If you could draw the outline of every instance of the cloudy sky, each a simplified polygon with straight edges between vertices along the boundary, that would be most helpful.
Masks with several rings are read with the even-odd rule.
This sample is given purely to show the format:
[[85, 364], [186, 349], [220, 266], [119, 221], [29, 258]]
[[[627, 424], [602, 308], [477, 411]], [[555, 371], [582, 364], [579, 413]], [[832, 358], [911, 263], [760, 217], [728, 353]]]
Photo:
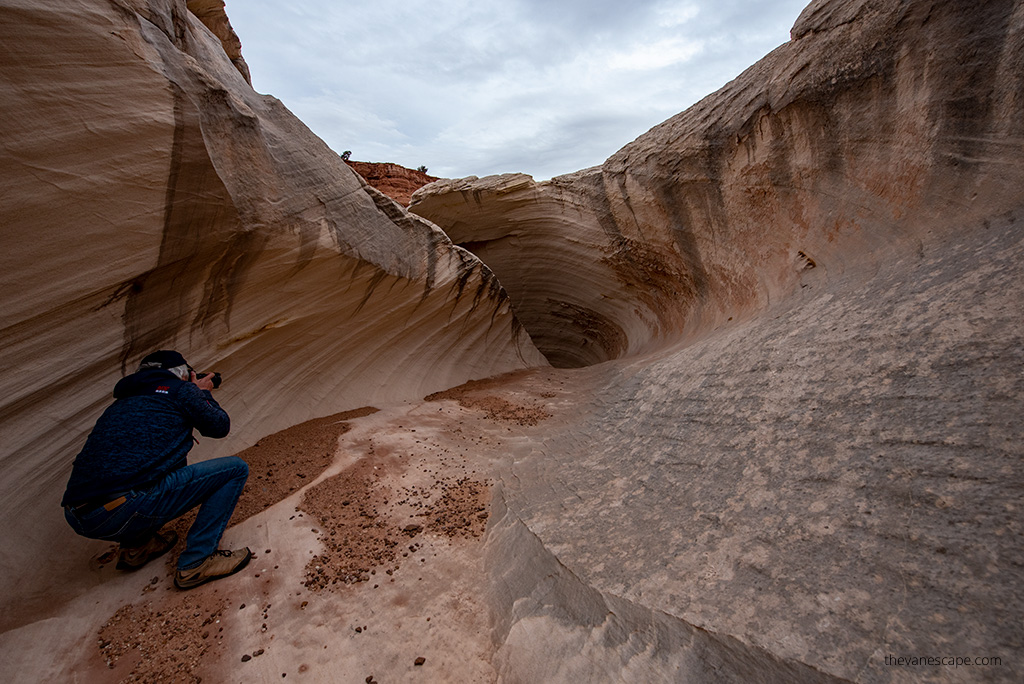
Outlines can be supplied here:
[[511, 172], [527, 172], [539, 180], [599, 164], [639, 135], [721, 87], [768, 52], [788, 40], [790, 27], [809, 0], [370, 0], [338, 2], [334, 0], [226, 0], [228, 15], [237, 33], [257, 91], [278, 97], [335, 151], [352, 150], [352, 160], [394, 162], [412, 168], [425, 164], [433, 176], [454, 177]]

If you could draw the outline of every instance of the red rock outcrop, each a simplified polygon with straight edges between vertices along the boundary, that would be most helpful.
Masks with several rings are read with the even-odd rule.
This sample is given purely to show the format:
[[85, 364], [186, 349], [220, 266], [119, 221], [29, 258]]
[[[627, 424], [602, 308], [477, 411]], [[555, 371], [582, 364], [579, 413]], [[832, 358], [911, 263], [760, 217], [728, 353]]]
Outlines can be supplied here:
[[409, 169], [393, 163], [382, 163], [351, 161], [345, 162], [361, 176], [370, 185], [404, 206], [408, 206], [413, 193], [420, 188], [437, 180], [437, 177], [430, 176], [421, 171]]

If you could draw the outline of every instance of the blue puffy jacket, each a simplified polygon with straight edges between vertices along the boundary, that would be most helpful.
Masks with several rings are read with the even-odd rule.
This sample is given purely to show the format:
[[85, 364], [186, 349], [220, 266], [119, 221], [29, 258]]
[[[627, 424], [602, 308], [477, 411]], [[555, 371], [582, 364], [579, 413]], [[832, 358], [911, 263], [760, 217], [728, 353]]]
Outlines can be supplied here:
[[193, 383], [182, 381], [168, 370], [146, 369], [121, 379], [114, 388], [115, 402], [104, 411], [74, 462], [71, 475], [61, 505], [77, 506], [87, 502], [100, 501], [131, 489], [143, 489], [159, 480], [170, 471], [186, 465], [186, 457], [193, 445], [193, 428], [206, 437], [221, 438], [229, 434], [230, 418], [209, 393]]

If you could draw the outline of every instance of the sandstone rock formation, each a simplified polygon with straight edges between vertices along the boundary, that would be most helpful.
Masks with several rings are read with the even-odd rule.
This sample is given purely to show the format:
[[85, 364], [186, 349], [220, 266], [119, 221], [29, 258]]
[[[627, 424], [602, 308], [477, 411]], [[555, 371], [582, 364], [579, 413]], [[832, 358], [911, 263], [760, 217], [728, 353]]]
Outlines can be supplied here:
[[[5, 0], [5, 25], [24, 22], [18, 41], [3, 42], [3, 106], [20, 125], [5, 132], [5, 225], [4, 307], [3, 522], [9, 534], [0, 670], [6, 679], [117, 681], [128, 678], [385, 681], [1018, 682], [1022, 676], [1024, 415], [1024, 190], [1024, 2], [816, 0], [800, 15], [790, 40], [717, 93], [637, 139], [600, 166], [539, 184], [522, 175], [436, 182], [413, 197], [418, 220], [359, 180], [275, 101], [252, 95], [213, 37], [175, 3], [134, 3], [137, 14], [69, 1], [62, 15]], [[238, 420], [253, 473], [228, 544], [251, 544], [258, 556], [246, 573], [191, 593], [174, 593], [164, 567], [127, 575], [111, 568], [109, 546], [70, 538], [47, 518], [70, 460], [53, 455], [79, 441], [121, 366], [166, 339], [229, 372], [223, 398]], [[73, 98], [82, 82], [105, 94], [131, 88], [134, 102], [111, 116], [107, 99]], [[83, 67], [44, 90], [28, 86], [53, 61]], [[379, 407], [303, 424], [253, 445], [256, 436], [365, 402]], [[74, 249], [53, 250], [68, 215], [82, 228]], [[463, 379], [517, 369], [408, 402], [401, 401]], [[73, 55], [45, 54], [43, 34], [55, 31]], [[434, 226], [491, 266], [505, 289]], [[553, 367], [519, 336], [519, 319]], [[35, 580], [31, 558], [47, 559], [47, 576]], [[919, 657], [959, 661], [901, 663]]]
[[6, 0], [0, 5], [4, 34], [0, 64], [0, 103], [4, 121], [0, 169], [5, 198], [0, 209], [4, 246], [2, 258], [2, 435], [0, 517], [8, 550], [0, 562], [5, 601], [51, 600], [52, 578], [31, 569], [75, 567], [83, 558], [60, 552], [49, 540], [67, 538], [58, 505], [70, 463], [118, 378], [153, 348], [179, 348], [196, 367], [215, 367], [227, 378], [220, 399], [235, 418], [230, 439], [202, 445], [202, 456], [229, 454], [271, 432], [334, 411], [412, 398], [474, 378], [544, 362], [511, 313], [508, 297], [486, 267], [428, 222], [413, 216], [365, 183], [273, 97], [256, 95], [224, 48], [227, 33], [213, 34], [188, 8], [205, 11], [219, 3], [163, 1], [41, 3]]
[[805, 278], [829, 279], [857, 269], [871, 269], [884, 256], [913, 247], [931, 235], [1013, 210], [1019, 201], [1020, 172], [1005, 161], [1018, 153], [1020, 82], [1015, 39], [1019, 15], [1012, 3], [985, 3], [992, 16], [982, 23], [970, 3], [944, 8], [925, 2], [900, 5], [866, 0], [854, 3], [812, 2], [793, 28], [793, 38], [712, 97], [658, 126], [597, 167], [539, 184], [520, 174], [439, 181], [416, 193], [410, 210], [440, 224], [453, 239], [481, 256], [512, 295], [518, 314], [539, 347], [556, 366], [584, 365], [653, 350], [723, 321], [761, 309], [789, 294]]
[[187, 7], [190, 13], [198, 19], [221, 41], [221, 45], [225, 53], [245, 79], [251, 86], [251, 76], [247, 65], [241, 52], [241, 42], [231, 25], [225, 11], [225, 6], [223, 0], [187, 0]]
[[370, 185], [404, 206], [408, 206], [413, 193], [420, 188], [439, 179], [418, 170], [409, 169], [393, 163], [382, 163], [347, 161], [346, 163], [354, 170]]
[[[411, 206], [493, 267], [539, 348], [557, 366], [583, 366], [618, 358], [570, 376], [581, 393], [580, 418], [561, 431], [549, 426], [537, 451], [517, 458], [503, 490], [509, 509], [556, 558], [574, 591], [600, 591], [573, 612], [549, 581], [507, 577], [504, 606], [517, 606], [504, 647], [531, 655], [506, 662], [527, 681], [550, 669], [580, 676], [586, 663], [540, 657], [539, 641], [590, 647], [618, 628], [617, 598], [843, 679], [859, 681], [1015, 681], [1024, 635], [1012, 616], [1022, 610], [1024, 527], [1020, 509], [1024, 331], [1021, 323], [1024, 118], [1024, 7], [1021, 3], [859, 2], [812, 2], [793, 28], [792, 39], [705, 101], [655, 128], [597, 167], [539, 184], [522, 175], [440, 181], [417, 192]], [[1002, 657], [1002, 667], [887, 666], [887, 656], [953, 654]], [[606, 646], [614, 654], [650, 650], [675, 657], [656, 629], [643, 644]], [[595, 647], [590, 661], [613, 656]]]

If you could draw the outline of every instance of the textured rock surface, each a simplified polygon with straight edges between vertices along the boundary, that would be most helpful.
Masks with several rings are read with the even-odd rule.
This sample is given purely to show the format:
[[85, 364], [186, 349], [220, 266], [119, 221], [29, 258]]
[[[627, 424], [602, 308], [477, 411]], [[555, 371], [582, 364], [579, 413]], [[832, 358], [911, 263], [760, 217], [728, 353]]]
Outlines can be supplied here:
[[[0, 327], [2, 416], [0, 518], [8, 548], [1, 561], [4, 601], [51, 600], [52, 580], [29, 568], [80, 565], [83, 548], [67, 533], [57, 505], [73, 458], [121, 374], [154, 348], [177, 347], [197, 367], [215, 366], [227, 379], [218, 396], [233, 417], [232, 436], [223, 442], [203, 441], [198, 457], [229, 454], [266, 434], [314, 416], [423, 395], [470, 379], [542, 362], [513, 317], [507, 297], [485, 266], [438, 230], [369, 187], [275, 99], [254, 93], [215, 37], [181, 1], [36, 3], [5, 0], [0, 7], [5, 36], [0, 47], [0, 108], [3, 114], [0, 292], [3, 298]], [[70, 554], [49, 543], [55, 537], [70, 544]]]
[[[1016, 681], [1024, 636], [1016, 618], [1024, 606], [1024, 520], [1021, 515], [1024, 334], [1021, 317], [1024, 198], [1020, 160], [1024, 147], [1024, 7], [1019, 3], [868, 2], [813, 2], [793, 28], [793, 38], [721, 91], [641, 137], [599, 167], [538, 184], [521, 175], [441, 181], [418, 191], [410, 208], [437, 223], [496, 270], [538, 346], [556, 366], [584, 365], [619, 358], [571, 377], [583, 399], [565, 430], [549, 425], [541, 442], [517, 457], [504, 489], [509, 507], [582, 588], [629, 601], [834, 676], [855, 681]], [[515, 593], [522, 629], [535, 632], [514, 642], [531, 655], [515, 661], [523, 676], [574, 665], [563, 657], [541, 658], [538, 643], [607, 644], [614, 621], [567, 612], [568, 597], [537, 602], [524, 587]], [[1002, 657], [1000, 667], [886, 666], [885, 657], [954, 655]]]
[[[1024, 674], [1024, 446], [1024, 324], [1024, 169], [1024, 4], [828, 0], [811, 3], [793, 29], [793, 38], [718, 93], [628, 145], [601, 167], [538, 184], [520, 175], [439, 182], [419, 192], [413, 206], [495, 267], [525, 325], [554, 364], [587, 368], [522, 370], [401, 404], [398, 390], [432, 383], [408, 378], [413, 362], [389, 372], [389, 345], [412, 346], [390, 317], [372, 314], [407, 290], [384, 279], [364, 307], [342, 325], [304, 299], [303, 336], [255, 334], [217, 354], [209, 326], [171, 328], [211, 361], [230, 360], [238, 411], [264, 417], [273, 393], [308, 407], [340, 405], [331, 392], [300, 393], [316, 375], [263, 378], [263, 357], [284, 363], [295, 353], [320, 374], [346, 369], [345, 342], [319, 350], [329, 335], [380, 338], [372, 372], [324, 380], [382, 409], [349, 414], [344, 430], [315, 423], [261, 444], [281, 453], [258, 455], [264, 478], [278, 460], [289, 479], [261, 489], [258, 513], [228, 530], [227, 544], [251, 544], [259, 556], [243, 574], [185, 595], [173, 592], [165, 568], [130, 575], [112, 570], [106, 544], [68, 541], [94, 558], [49, 566], [49, 601], [32, 613], [7, 609], [0, 635], [0, 672], [8, 679], [118, 681], [151, 668], [135, 654], [107, 670], [106, 659], [123, 652], [125, 619], [141, 620], [145, 653], [160, 654], [179, 680], [249, 679], [495, 681], [1019, 682]], [[14, 351], [17, 368], [4, 375], [10, 389], [57, 384], [42, 349], [70, 349], [91, 360], [80, 369], [69, 351], [59, 358], [76, 379], [95, 367], [102, 387], [124, 353], [129, 310], [78, 303], [66, 290], [63, 310], [44, 310]], [[311, 278], [234, 301], [230, 319], [315, 291], [314, 302], [335, 301], [330, 261], [351, 250], [402, 265], [416, 262], [384, 221], [367, 225], [390, 244], [321, 239], [305, 269], [295, 269], [282, 246], [278, 270]], [[87, 419], [85, 377], [48, 398], [4, 406], [4, 450], [33, 408], [48, 415], [55, 436]], [[3, 473], [38, 499], [61, 474], [38, 433], [19, 461], [4, 452]], [[102, 251], [122, 248], [92, 221], [87, 253], [51, 267], [81, 274], [131, 272], [129, 258], [94, 262]], [[288, 440], [320, 445], [334, 428], [340, 436], [335, 458], [288, 453]], [[887, 657], [999, 658], [984, 665], [892, 665]], [[83, 175], [77, 173], [47, 196], [65, 214]], [[369, 197], [393, 221], [402, 210], [355, 181], [347, 197]], [[479, 528], [478, 507], [490, 497], [484, 537], [449, 535], [445, 530]], [[38, 245], [21, 238], [16, 256], [39, 253], [62, 233], [51, 228]], [[202, 644], [182, 638], [215, 614], [221, 621]], [[272, 154], [284, 156], [299, 125], [276, 130]], [[26, 501], [4, 480], [6, 521]], [[405, 233], [448, 244], [427, 225], [408, 221]], [[206, 298], [196, 296], [174, 304], [198, 321]], [[451, 343], [458, 351], [478, 331], [469, 317]], [[19, 292], [47, 292], [47, 278], [38, 273]], [[124, 135], [109, 147], [128, 155], [139, 137]], [[349, 539], [360, 566], [345, 566], [339, 551]], [[438, 316], [428, 297], [418, 310], [426, 327]], [[284, 177], [316, 193], [316, 176]], [[109, 363], [85, 352], [105, 340]], [[362, 212], [351, 209], [351, 230], [362, 236]], [[301, 407], [282, 411], [281, 423], [295, 423]], [[15, 560], [27, 542], [14, 525]], [[120, 237], [148, 245], [140, 228]], [[166, 183], [153, 183], [154, 196], [168, 196]], [[56, 343], [78, 331], [79, 346]]]
[[187, 5], [188, 10], [197, 18], [221, 41], [221, 45], [225, 53], [245, 79], [247, 83], [251, 83], [250, 73], [241, 51], [241, 42], [231, 25], [225, 11], [225, 5], [223, 0], [188, 0]]
[[[1024, 635], [1018, 616], [1024, 604], [1024, 542], [1021, 404], [1024, 393], [1024, 340], [1019, 319], [1024, 239], [1017, 216], [964, 229], [964, 234], [926, 245], [922, 254], [897, 259], [862, 278], [844, 278], [827, 286], [809, 286], [769, 313], [726, 328], [680, 350], [588, 369], [573, 381], [580, 393], [594, 397], [573, 408], [584, 417], [564, 427], [551, 423], [536, 447], [517, 459], [504, 483], [508, 506], [581, 585], [678, 618], [683, 622], [851, 681], [1016, 681]], [[1001, 657], [1000, 667], [887, 667], [886, 656], [948, 656]], [[556, 635], [596, 628], [575, 619], [552, 622]], [[524, 621], [550, 614], [551, 607], [522, 615]]]

